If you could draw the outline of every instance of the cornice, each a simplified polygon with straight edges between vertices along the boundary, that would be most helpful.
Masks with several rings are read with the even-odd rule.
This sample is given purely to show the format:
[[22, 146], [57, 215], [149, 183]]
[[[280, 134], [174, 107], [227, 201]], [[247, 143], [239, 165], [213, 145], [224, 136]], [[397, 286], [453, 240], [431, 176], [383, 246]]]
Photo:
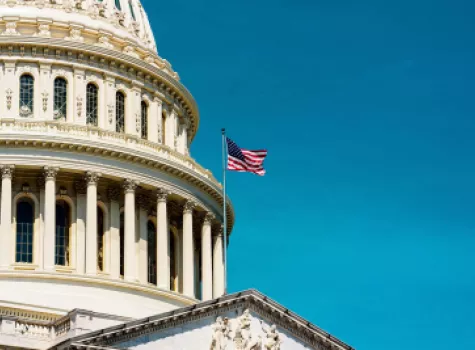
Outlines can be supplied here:
[[[190, 118], [191, 126], [189, 138], [193, 140], [198, 129], [200, 120], [198, 107], [193, 97], [186, 87], [159, 67], [149, 63], [145, 60], [105, 47], [75, 41], [53, 38], [46, 38], [21, 35], [23, 36], [0, 36], [0, 50], [3, 61], [12, 60], [30, 62], [44, 62], [50, 59], [62, 62], [66, 65], [81, 64], [85, 70], [98, 71], [104, 73], [104, 69], [115, 71], [127, 80], [136, 80], [142, 82], [152, 92], [159, 92], [168, 98], [166, 102], [178, 105]], [[27, 52], [26, 48], [32, 49], [31, 53]], [[18, 52], [14, 48], [19, 48]]]
[[237, 308], [249, 309], [268, 321], [286, 330], [312, 348], [318, 350], [354, 350], [350, 346], [341, 341], [262, 294], [254, 290], [248, 291], [225, 296], [214, 300], [183, 308], [144, 319], [135, 321], [93, 332], [73, 338], [59, 345], [54, 349], [80, 349], [90, 346], [109, 346], [130, 340], [162, 330], [177, 327], [193, 321], [212, 316], [214, 317]]
[[109, 279], [99, 276], [93, 276], [70, 274], [54, 273], [50, 273], [42, 271], [0, 271], [0, 279], [6, 279], [10, 280], [15, 279], [35, 279], [42, 280], [86, 283], [89, 285], [93, 285], [109, 287], [113, 287], [125, 290], [133, 291], [160, 297], [185, 305], [193, 305], [197, 303], [197, 300], [176, 292], [162, 289], [154, 286], [120, 280]]
[[[78, 125], [52, 121], [24, 121], [20, 119], [0, 119], [0, 147], [45, 149], [52, 150], [60, 150], [66, 152], [79, 153], [111, 158], [121, 161], [127, 161], [139, 164], [145, 167], [156, 169], [180, 179], [210, 196], [220, 207], [223, 203], [222, 187], [208, 170], [201, 167], [194, 159], [173, 150], [168, 147], [145, 140], [135, 136], [108, 131], [95, 127]], [[235, 218], [234, 209], [228, 198], [227, 209], [228, 235], [232, 230]]]

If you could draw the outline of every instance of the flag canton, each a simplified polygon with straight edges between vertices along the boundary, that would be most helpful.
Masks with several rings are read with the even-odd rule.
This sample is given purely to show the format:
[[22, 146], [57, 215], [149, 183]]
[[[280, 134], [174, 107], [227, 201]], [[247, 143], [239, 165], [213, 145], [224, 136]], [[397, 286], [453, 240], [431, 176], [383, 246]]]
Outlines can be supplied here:
[[231, 156], [237, 158], [242, 161], [245, 162], [245, 158], [239, 146], [231, 140], [228, 137], [227, 140], [228, 152], [229, 156]]

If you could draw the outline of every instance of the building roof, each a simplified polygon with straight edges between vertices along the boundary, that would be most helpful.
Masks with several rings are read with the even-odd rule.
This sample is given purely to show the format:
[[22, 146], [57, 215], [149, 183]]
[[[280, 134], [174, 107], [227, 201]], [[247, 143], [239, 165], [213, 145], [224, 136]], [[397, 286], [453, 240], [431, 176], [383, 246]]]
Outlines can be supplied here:
[[315, 349], [336, 350], [353, 350], [353, 348], [306, 320], [256, 290], [250, 290], [225, 296], [213, 300], [150, 317], [118, 325], [72, 338], [53, 347], [54, 350], [93, 348], [102, 349], [111, 347], [115, 344], [173, 327], [177, 325], [193, 321], [198, 318], [208, 316], [213, 312], [217, 314], [235, 307], [241, 307], [248, 308], [257, 313], [270, 322], [288, 331], [294, 336]]

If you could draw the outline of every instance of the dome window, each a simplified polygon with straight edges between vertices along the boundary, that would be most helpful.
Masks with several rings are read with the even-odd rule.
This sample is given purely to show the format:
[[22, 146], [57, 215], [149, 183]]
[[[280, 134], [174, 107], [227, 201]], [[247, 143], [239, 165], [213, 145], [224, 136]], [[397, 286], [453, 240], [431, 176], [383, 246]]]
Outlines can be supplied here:
[[34, 205], [31, 199], [24, 197], [17, 202], [16, 215], [16, 263], [33, 263], [33, 235], [34, 213]]
[[143, 139], [147, 139], [148, 133], [148, 106], [146, 102], [142, 100], [141, 105], [141, 138]]
[[133, 7], [132, 1], [129, 1], [129, 7], [131, 15], [134, 21], [137, 21], [135, 13]]
[[116, 93], [116, 132], [122, 133], [125, 132], [125, 94], [120, 91]]
[[87, 125], [98, 126], [98, 87], [92, 83], [88, 83], [86, 90], [86, 121]]
[[33, 114], [34, 102], [34, 79], [30, 74], [25, 74], [20, 77], [20, 115], [23, 117], [29, 117]]
[[56, 78], [54, 82], [54, 120], [65, 120], [67, 112], [67, 81], [62, 78]]

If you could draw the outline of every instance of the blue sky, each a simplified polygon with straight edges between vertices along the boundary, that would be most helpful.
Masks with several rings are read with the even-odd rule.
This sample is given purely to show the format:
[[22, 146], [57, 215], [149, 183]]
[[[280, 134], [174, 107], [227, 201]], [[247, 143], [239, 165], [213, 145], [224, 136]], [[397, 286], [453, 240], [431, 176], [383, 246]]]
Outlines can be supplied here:
[[230, 136], [242, 147], [269, 149], [266, 178], [246, 174], [229, 173], [229, 193], [234, 203], [237, 219], [229, 250], [229, 291], [256, 288], [359, 350], [475, 348], [475, 102], [475, 2], [467, 0], [332, 1], [284, 0], [170, 1], [142, 0], [152, 22], [161, 56], [169, 60], [199, 103], [202, 121], [191, 154], [221, 179], [220, 128], [227, 127]]

